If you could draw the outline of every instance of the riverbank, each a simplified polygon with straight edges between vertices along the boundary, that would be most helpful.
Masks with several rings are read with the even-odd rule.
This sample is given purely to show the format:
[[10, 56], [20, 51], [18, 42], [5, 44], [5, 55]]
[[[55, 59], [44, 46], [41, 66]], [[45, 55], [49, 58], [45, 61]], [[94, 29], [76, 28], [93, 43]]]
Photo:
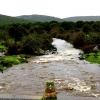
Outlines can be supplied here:
[[4, 71], [13, 66], [13, 65], [17, 65], [23, 63], [27, 63], [26, 57], [27, 58], [32, 57], [29, 55], [24, 54], [14, 55], [9, 56], [11, 55], [7, 56], [5, 56], [4, 53], [0, 53], [1, 57], [0, 55], [0, 70], [3, 74], [3, 70]]
[[89, 61], [91, 63], [95, 63], [100, 64], [100, 52], [96, 53], [92, 53], [84, 54], [83, 58], [85, 58], [85, 60]]

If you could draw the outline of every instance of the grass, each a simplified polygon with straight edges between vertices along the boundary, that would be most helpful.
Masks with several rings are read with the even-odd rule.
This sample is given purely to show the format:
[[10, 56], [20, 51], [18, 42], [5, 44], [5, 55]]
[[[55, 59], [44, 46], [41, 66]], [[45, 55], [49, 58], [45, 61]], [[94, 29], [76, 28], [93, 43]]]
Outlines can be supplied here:
[[100, 52], [96, 53], [98, 54], [94, 53], [84, 54], [84, 56], [85, 60], [89, 61], [91, 63], [96, 63], [100, 64]]
[[24, 60], [18, 55], [14, 55], [12, 56], [6, 56], [4, 59], [5, 62], [8, 62], [14, 64], [19, 64]]
[[1, 45], [0, 46], [0, 52], [5, 52], [7, 48], [5, 46]]
[[0, 57], [0, 70], [1, 72], [9, 68], [10, 67], [12, 67], [12, 65], [18, 65], [16, 64], [26, 63], [27, 62], [25, 58], [31, 57], [29, 55], [21, 54], [19, 55], [14, 55], [10, 56]]

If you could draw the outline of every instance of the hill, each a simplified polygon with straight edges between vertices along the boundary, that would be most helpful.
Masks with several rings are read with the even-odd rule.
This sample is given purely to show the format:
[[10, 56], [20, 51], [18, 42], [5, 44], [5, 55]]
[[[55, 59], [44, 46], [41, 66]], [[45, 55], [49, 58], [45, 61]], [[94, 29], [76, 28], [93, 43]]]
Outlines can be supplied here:
[[63, 19], [50, 16], [42, 15], [24, 15], [20, 16], [16, 16], [19, 18], [30, 20], [36, 21], [47, 22], [45, 21], [49, 22], [53, 20], [60, 22], [65, 21], [71, 21], [75, 22], [80, 21], [100, 21], [100, 16], [79, 16], [73, 17], [63, 18]]
[[4, 24], [19, 23], [34, 22], [38, 21], [42, 22], [46, 22], [55, 21], [53, 20], [60, 22], [67, 21], [71, 21], [75, 22], [80, 21], [100, 21], [100, 16], [78, 16], [74, 17], [64, 18], [63, 19], [50, 16], [42, 15], [25, 15], [13, 17], [9, 16], [3, 15], [0, 14], [0, 25]]
[[31, 21], [24, 19], [14, 17], [3, 15], [0, 14], [0, 25], [5, 24], [18, 23], [31, 22]]
[[42, 15], [23, 15], [21, 16], [16, 16], [19, 18], [30, 20], [32, 20], [36, 22], [36, 21], [45, 22], [49, 22], [54, 20], [60, 22], [65, 21], [62, 19], [50, 16]]
[[74, 17], [64, 18], [63, 20], [76, 22], [79, 21], [100, 21], [100, 16], [76, 16], [78, 17]]

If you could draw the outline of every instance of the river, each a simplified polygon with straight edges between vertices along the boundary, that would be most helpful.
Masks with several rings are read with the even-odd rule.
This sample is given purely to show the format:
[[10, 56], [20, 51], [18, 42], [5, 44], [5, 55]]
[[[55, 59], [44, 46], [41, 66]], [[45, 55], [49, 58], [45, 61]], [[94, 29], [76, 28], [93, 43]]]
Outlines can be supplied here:
[[44, 93], [45, 85], [46, 81], [51, 80], [53, 80], [54, 81], [57, 93], [57, 95], [61, 95], [61, 96], [65, 95], [68, 96], [87, 97], [100, 97], [100, 68], [98, 64], [91, 64], [88, 62], [84, 60], [79, 60], [79, 53], [82, 52], [81, 50], [73, 48], [73, 46], [65, 41], [60, 39], [57, 39], [53, 38], [53, 43], [51, 43], [57, 47], [57, 53], [53, 54], [32, 57], [27, 60], [30, 62], [26, 63], [17, 65], [15, 65], [7, 70], [2, 74], [1, 72], [0, 75], [0, 94], [8, 94], [27, 95], [43, 95]]

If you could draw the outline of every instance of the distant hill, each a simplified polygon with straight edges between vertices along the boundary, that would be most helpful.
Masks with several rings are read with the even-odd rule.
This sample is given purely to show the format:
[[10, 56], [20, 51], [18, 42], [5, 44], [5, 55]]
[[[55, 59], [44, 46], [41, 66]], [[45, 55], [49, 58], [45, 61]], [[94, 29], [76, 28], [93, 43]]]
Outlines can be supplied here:
[[60, 22], [65, 21], [71, 21], [75, 22], [80, 21], [100, 21], [100, 16], [79, 16], [73, 17], [63, 18], [63, 19], [49, 16], [43, 15], [24, 15], [20, 16], [16, 16], [19, 18], [30, 20], [36, 21], [47, 22], [45, 21], [49, 22], [53, 20]]
[[73, 17], [65, 18], [63, 19], [50, 16], [42, 15], [25, 15], [14, 17], [3, 15], [0, 14], [0, 25], [3, 24], [19, 23], [34, 22], [38, 21], [43, 22], [47, 22], [54, 21], [54, 20], [59, 22], [68, 21], [74, 21], [72, 22], [81, 21], [100, 21], [100, 16], [81, 16]]
[[44, 22], [49, 22], [54, 20], [60, 22], [65, 21], [62, 19], [50, 16], [42, 15], [23, 15], [21, 16], [16, 16], [19, 18], [30, 20]]
[[14, 17], [3, 15], [0, 14], [0, 25], [3, 24], [9, 24], [14, 23], [18, 23], [31, 22], [31, 21], [24, 19]]
[[76, 16], [78, 17], [74, 17], [64, 18], [63, 20], [76, 22], [79, 21], [100, 21], [100, 16]]

